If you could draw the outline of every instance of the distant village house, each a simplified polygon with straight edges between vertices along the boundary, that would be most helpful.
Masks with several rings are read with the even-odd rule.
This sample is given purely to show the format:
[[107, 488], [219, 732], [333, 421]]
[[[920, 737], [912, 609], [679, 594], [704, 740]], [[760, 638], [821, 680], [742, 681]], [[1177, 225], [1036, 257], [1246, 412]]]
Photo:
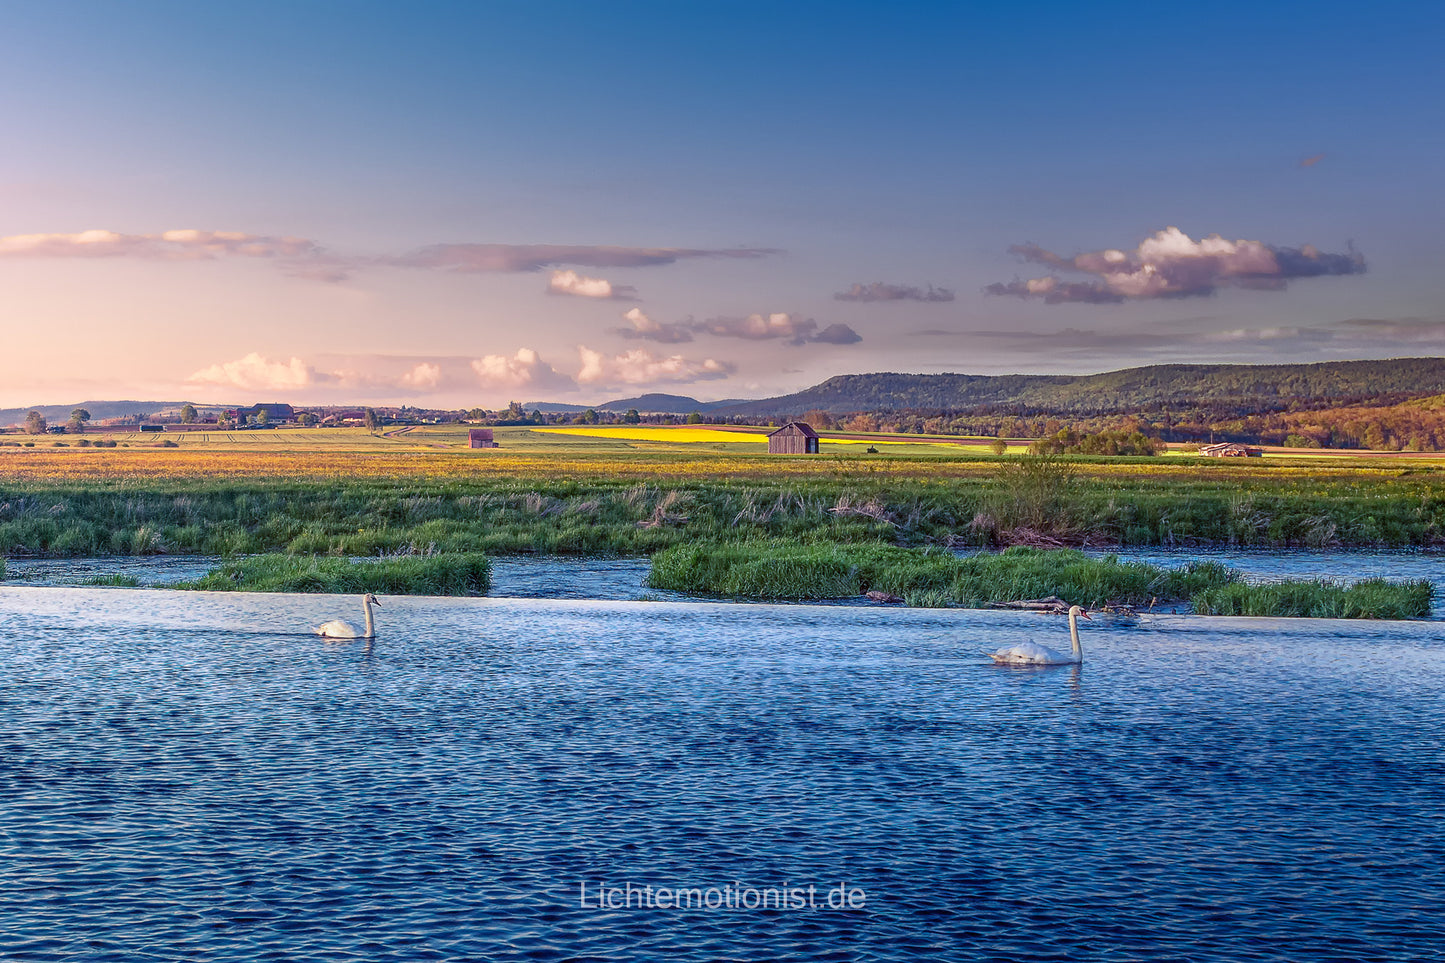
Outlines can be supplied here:
[[244, 408], [227, 409], [224, 414], [228, 420], [239, 422], [249, 419], [255, 420], [260, 413], [264, 412], [266, 422], [273, 425], [290, 423], [296, 420], [297, 413], [292, 405], [275, 403], [273, 404], [259, 404]]

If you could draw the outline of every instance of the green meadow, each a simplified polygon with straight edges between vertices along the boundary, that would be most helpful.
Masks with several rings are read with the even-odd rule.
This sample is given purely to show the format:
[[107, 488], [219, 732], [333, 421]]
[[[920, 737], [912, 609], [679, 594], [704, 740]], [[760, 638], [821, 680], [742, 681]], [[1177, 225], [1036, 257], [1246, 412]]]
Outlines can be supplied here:
[[[65, 557], [144, 554], [269, 555], [295, 559], [472, 556], [523, 554], [652, 556], [707, 547], [721, 559], [739, 543], [796, 547], [801, 553], [911, 551], [922, 559], [883, 567], [895, 573], [935, 567], [959, 548], [1107, 546], [1223, 546], [1260, 548], [1427, 547], [1445, 544], [1445, 509], [1439, 465], [1429, 459], [1305, 461], [1271, 457], [1231, 463], [1201, 458], [1086, 458], [1003, 456], [924, 445], [832, 446], [819, 456], [770, 456], [757, 440], [732, 441], [711, 430], [690, 442], [685, 430], [654, 429], [650, 438], [596, 437], [519, 428], [496, 430], [501, 449], [469, 451], [464, 426], [431, 426], [374, 435], [356, 428], [184, 434], [176, 448], [145, 447], [0, 449], [0, 555]], [[1032, 592], [1010, 581], [978, 594], [936, 574], [928, 579], [876, 583], [919, 604], [972, 604]], [[730, 590], [722, 584], [752, 585], [736, 572], [697, 591], [776, 597], [807, 597], [776, 586]], [[867, 584], [874, 569], [855, 560], [818, 570], [854, 572]], [[249, 588], [264, 580], [240, 568], [224, 576]], [[1213, 611], [1240, 607], [1226, 593], [1207, 602]], [[1086, 578], [1062, 597], [1094, 598]]]

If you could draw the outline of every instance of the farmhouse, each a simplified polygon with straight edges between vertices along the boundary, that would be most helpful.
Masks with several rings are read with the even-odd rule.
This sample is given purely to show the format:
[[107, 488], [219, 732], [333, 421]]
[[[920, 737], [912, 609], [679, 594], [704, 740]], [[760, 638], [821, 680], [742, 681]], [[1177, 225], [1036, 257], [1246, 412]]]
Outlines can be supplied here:
[[817, 454], [819, 450], [819, 437], [814, 429], [805, 422], [790, 422], [768, 434], [769, 453], [792, 454]]
[[470, 448], [496, 448], [501, 447], [494, 441], [493, 428], [476, 428], [468, 430]]
[[265, 413], [267, 423], [274, 425], [293, 422], [296, 418], [296, 412], [292, 405], [277, 403], [258, 404], [245, 408], [228, 409], [225, 413], [228, 420], [239, 421], [245, 418], [254, 418], [261, 413]]
[[1200, 447], [1199, 454], [1214, 457], [1262, 457], [1262, 449], [1255, 447], [1233, 443], [1222, 443]]

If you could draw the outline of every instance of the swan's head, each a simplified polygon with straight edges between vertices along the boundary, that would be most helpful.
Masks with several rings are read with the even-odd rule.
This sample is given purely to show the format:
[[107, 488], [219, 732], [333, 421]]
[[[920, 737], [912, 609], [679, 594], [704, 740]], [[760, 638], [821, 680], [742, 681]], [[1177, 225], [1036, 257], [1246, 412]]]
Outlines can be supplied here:
[[379, 606], [380, 604], [374, 595], [370, 593], [366, 593], [363, 597], [362, 602], [363, 600], [364, 605], [370, 605], [374, 604]]
[[1071, 617], [1081, 617], [1085, 619], [1091, 620], [1091, 618], [1087, 612], [1077, 605], [1072, 605], [1069, 610], [1068, 615]]

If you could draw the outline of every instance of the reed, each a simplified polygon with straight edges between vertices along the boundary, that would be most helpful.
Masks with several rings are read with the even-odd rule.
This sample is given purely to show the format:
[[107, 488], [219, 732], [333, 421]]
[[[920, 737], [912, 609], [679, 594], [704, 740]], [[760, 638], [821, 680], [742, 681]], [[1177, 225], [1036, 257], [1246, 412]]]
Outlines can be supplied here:
[[177, 588], [195, 590], [355, 594], [367, 592], [396, 595], [432, 595], [473, 596], [485, 594], [490, 588], [490, 561], [481, 554], [423, 555], [365, 559], [267, 554], [226, 562], [198, 579], [177, 584]]
[[1244, 614], [1274, 617], [1411, 618], [1429, 615], [1431, 592], [1429, 582], [1366, 581], [1347, 588], [1319, 581], [1281, 583], [1261, 586], [1243, 584], [1239, 573], [1217, 562], [1195, 562], [1174, 569], [1138, 562], [1121, 562], [1115, 556], [1091, 557], [1072, 550], [1044, 550], [1019, 547], [961, 558], [948, 552], [877, 545], [818, 545], [755, 541], [677, 546], [654, 555], [648, 581], [650, 587], [694, 594], [765, 599], [818, 600], [847, 598], [875, 589], [902, 596], [908, 605], [923, 607], [984, 607], [996, 603], [1053, 596], [1090, 608], [1110, 604], [1140, 607], [1188, 600], [1200, 614]]
[[967, 464], [939, 460], [935, 475], [853, 471], [806, 475], [756, 464], [751, 475], [705, 477], [657, 463], [651, 476], [639, 480], [625, 461], [611, 473], [600, 463], [592, 476], [569, 475], [561, 466], [555, 476], [474, 473], [469, 476], [223, 479], [182, 477], [15, 480], [0, 473], [0, 554], [69, 557], [121, 554], [213, 554], [378, 555], [430, 543], [440, 552], [647, 555], [688, 541], [754, 539], [988, 547], [1013, 545], [1217, 545], [1257, 547], [1422, 546], [1445, 544], [1445, 503], [1435, 474], [1357, 470], [1351, 473], [1198, 469], [1104, 474], [1094, 465], [1020, 460], [984, 473], [964, 474]]
[[1195, 614], [1233, 616], [1378, 619], [1404, 619], [1427, 618], [1431, 615], [1432, 585], [1426, 580], [1395, 582], [1372, 578], [1349, 584], [1326, 580], [1255, 584], [1238, 583], [1203, 590], [1191, 596], [1191, 606]]
[[798, 544], [774, 540], [680, 545], [654, 555], [648, 584], [654, 588], [693, 593], [772, 599], [822, 599], [851, 597], [875, 589], [903, 596], [910, 604], [979, 607], [993, 603], [1054, 595], [1082, 605], [1122, 604], [1147, 605], [1160, 600], [1182, 600], [1207, 587], [1223, 586], [1240, 578], [1236, 572], [1216, 563], [1196, 563], [1172, 570], [1141, 563], [1124, 563], [1112, 556], [1094, 558], [1072, 550], [1042, 550], [1017, 547], [1001, 552], [962, 557], [946, 551], [913, 549], [882, 545]]
[[123, 574], [94, 575], [84, 580], [84, 585], [93, 586], [140, 587], [140, 582], [137, 577]]

